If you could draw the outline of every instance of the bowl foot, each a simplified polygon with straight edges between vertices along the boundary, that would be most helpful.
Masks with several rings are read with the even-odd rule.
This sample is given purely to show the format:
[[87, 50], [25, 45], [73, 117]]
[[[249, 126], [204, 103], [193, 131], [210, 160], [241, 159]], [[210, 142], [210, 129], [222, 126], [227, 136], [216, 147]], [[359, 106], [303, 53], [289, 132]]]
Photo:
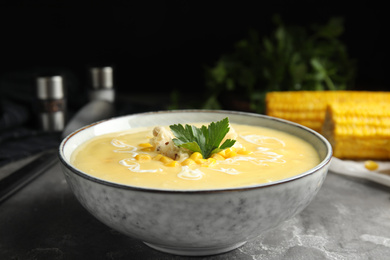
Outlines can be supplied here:
[[203, 256], [219, 254], [227, 252], [235, 249], [245, 244], [247, 242], [246, 241], [235, 244], [226, 246], [218, 247], [198, 247], [200, 248], [194, 247], [195, 248], [190, 247], [186, 248], [187, 247], [181, 248], [183, 247], [168, 247], [145, 242], [144, 243], [148, 246], [154, 249], [159, 251], [176, 255], [187, 256]]

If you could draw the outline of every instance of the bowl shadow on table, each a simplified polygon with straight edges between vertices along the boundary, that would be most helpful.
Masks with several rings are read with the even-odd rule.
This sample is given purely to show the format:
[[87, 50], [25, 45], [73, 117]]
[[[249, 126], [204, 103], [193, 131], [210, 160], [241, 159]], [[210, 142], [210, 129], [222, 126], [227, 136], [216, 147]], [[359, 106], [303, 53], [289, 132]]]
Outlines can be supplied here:
[[[24, 214], [12, 214], [8, 222], [4, 231], [8, 235], [1, 239], [3, 248], [9, 248], [3, 258], [0, 252], [0, 258], [6, 259], [12, 258], [21, 259], [118, 259], [131, 257], [133, 259], [142, 259], [145, 253], [145, 250], [149, 250], [148, 254], [152, 257], [159, 257], [166, 256], [167, 254], [152, 250], [140, 241], [129, 237], [111, 229], [97, 220], [82, 207], [70, 191], [57, 196], [48, 197], [38, 196], [35, 198], [44, 198], [40, 201], [33, 198], [16, 203], [13, 208], [23, 208]], [[15, 232], [15, 230], [23, 230], [23, 233], [19, 232]]]

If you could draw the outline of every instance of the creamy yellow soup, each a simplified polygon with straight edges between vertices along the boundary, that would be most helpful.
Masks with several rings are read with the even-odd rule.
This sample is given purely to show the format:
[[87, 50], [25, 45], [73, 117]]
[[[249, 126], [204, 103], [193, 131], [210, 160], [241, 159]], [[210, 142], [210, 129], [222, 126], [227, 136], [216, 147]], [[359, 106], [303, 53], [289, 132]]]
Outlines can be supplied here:
[[[299, 138], [283, 132], [267, 128], [246, 125], [230, 124], [237, 134], [235, 147], [240, 148], [244, 147], [250, 154], [239, 154], [223, 160], [216, 160], [215, 164], [209, 167], [202, 166], [198, 164], [183, 167], [180, 163], [175, 166], [166, 166], [163, 162], [153, 159], [159, 152], [149, 150], [139, 144], [147, 144], [152, 136], [153, 127], [147, 128], [132, 129], [127, 131], [108, 134], [96, 137], [79, 146], [72, 155], [71, 162], [78, 169], [88, 174], [107, 181], [134, 186], [163, 189], [188, 190], [226, 188], [248, 186], [276, 181], [300, 174], [316, 166], [320, 161], [317, 152], [309, 143]], [[149, 154], [152, 159], [143, 161], [135, 159], [141, 154]]]

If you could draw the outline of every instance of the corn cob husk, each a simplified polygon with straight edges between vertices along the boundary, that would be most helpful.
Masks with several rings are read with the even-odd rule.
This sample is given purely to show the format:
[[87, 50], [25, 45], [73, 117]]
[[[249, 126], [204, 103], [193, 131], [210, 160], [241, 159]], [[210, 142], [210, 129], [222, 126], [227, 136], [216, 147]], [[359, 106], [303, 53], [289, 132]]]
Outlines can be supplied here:
[[386, 160], [390, 159], [390, 103], [379, 102], [370, 102], [358, 104], [346, 102], [344, 103], [332, 103], [327, 106], [325, 118], [322, 131], [323, 135], [329, 140], [333, 148], [333, 155], [338, 158], [343, 159], [365, 159]]
[[266, 96], [266, 114], [272, 116], [285, 119], [291, 121], [301, 124], [321, 133], [326, 113], [327, 105], [331, 103], [338, 102], [342, 103], [347, 102], [358, 104], [368, 102], [372, 102], [376, 103], [381, 102], [386, 102], [390, 103], [390, 92], [358, 91], [287, 91], [283, 92], [269, 92]]

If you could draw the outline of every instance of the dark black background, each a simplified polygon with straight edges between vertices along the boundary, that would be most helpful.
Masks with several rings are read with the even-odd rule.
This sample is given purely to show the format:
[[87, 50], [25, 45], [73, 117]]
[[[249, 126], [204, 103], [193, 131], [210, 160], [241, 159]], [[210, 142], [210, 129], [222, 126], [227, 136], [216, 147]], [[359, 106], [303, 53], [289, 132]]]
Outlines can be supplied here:
[[17, 75], [33, 71], [48, 70], [64, 70], [72, 74], [71, 88], [84, 88], [86, 84], [86, 69], [92, 65], [113, 65], [115, 69], [116, 85], [118, 92], [128, 95], [134, 93], [147, 92], [151, 89], [167, 93], [174, 89], [195, 94], [204, 90], [203, 73], [203, 65], [213, 64], [220, 55], [233, 50], [234, 43], [247, 35], [248, 29], [253, 28], [266, 35], [274, 28], [270, 18], [276, 13], [280, 14], [286, 23], [306, 25], [312, 23], [325, 23], [331, 17], [340, 16], [345, 18], [345, 31], [342, 38], [348, 49], [350, 57], [357, 60], [358, 68], [356, 89], [386, 90], [389, 86], [387, 80], [389, 72], [388, 10], [383, 3], [372, 1], [277, 1], [270, 1], [123, 1], [109, 2], [97, 1], [73, 2], [65, 1], [3, 1], [1, 5], [0, 26], [0, 59], [1, 77], [9, 79], [0, 87], [5, 89], [10, 82], [19, 80]]

